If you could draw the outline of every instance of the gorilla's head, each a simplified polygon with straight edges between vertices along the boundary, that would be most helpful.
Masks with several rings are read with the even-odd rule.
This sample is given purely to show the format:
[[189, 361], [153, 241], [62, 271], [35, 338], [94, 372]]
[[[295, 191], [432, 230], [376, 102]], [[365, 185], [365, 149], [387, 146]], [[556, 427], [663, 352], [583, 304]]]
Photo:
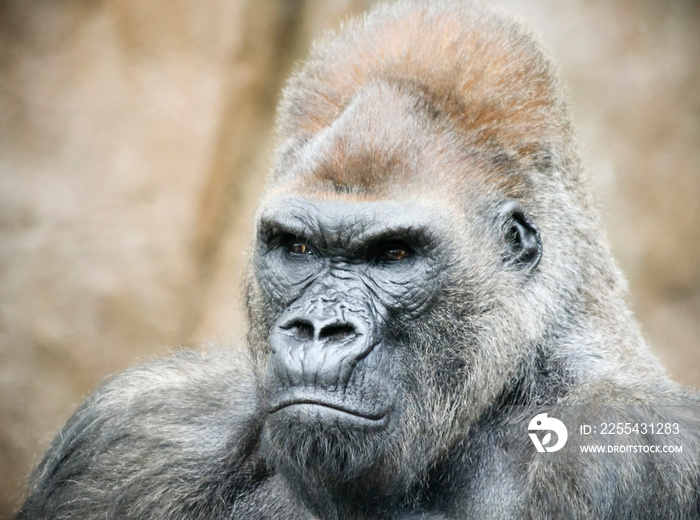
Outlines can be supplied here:
[[[560, 312], [584, 275], [584, 264], [606, 254], [596, 240], [580, 241], [570, 237], [596, 228], [579, 185], [579, 166], [566, 108], [551, 64], [529, 33], [516, 24], [461, 2], [450, 6], [407, 1], [375, 10], [318, 46], [287, 86], [278, 116], [280, 137], [273, 174], [257, 216], [257, 241], [248, 281], [250, 345], [257, 368], [265, 417], [263, 441], [270, 462], [308, 497], [320, 490], [352, 495], [354, 489], [379, 498], [417, 484], [482, 414], [515, 388], [542, 337], [570, 318]], [[556, 268], [563, 257], [568, 269]]]

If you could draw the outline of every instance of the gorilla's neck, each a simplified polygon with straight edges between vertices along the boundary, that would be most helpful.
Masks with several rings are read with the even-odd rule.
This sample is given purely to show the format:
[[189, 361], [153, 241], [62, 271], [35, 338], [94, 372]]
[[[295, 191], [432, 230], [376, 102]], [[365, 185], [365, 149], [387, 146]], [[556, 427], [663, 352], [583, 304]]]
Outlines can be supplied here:
[[316, 517], [331, 520], [364, 520], [368, 518], [386, 518], [389, 511], [405, 510], [410, 511], [418, 501], [417, 497], [422, 493], [422, 486], [416, 486], [412, 491], [398, 491], [391, 486], [385, 477], [375, 477], [367, 475], [351, 482], [339, 483], [320, 482], [316, 480], [309, 479], [309, 473], [299, 478], [298, 474], [286, 479], [291, 488], [301, 497], [304, 504]]

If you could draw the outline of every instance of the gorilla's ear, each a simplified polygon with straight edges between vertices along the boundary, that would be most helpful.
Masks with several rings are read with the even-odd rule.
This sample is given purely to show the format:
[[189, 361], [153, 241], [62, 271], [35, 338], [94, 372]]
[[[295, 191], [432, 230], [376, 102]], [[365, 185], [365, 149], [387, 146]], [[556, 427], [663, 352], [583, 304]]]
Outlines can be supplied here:
[[519, 203], [510, 199], [499, 206], [499, 220], [502, 226], [501, 228], [507, 249], [503, 256], [504, 262], [529, 273], [537, 267], [542, 254], [542, 244], [539, 231]]

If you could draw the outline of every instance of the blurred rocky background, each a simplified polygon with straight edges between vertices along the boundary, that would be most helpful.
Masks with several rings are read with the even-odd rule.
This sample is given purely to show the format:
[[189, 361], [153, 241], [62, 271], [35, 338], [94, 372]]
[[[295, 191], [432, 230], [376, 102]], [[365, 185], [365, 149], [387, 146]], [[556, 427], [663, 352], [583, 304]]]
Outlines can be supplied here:
[[[0, 0], [0, 518], [9, 518], [20, 497], [22, 479], [77, 403], [106, 375], [168, 352], [169, 347], [215, 341], [238, 349], [244, 330], [240, 290], [253, 209], [269, 164], [275, 103], [283, 80], [316, 36], [374, 3], [365, 0]], [[570, 91], [587, 161], [617, 258], [630, 280], [633, 306], [655, 350], [678, 381], [700, 387], [700, 2], [685, 0], [491, 0], [535, 23], [559, 60]]]

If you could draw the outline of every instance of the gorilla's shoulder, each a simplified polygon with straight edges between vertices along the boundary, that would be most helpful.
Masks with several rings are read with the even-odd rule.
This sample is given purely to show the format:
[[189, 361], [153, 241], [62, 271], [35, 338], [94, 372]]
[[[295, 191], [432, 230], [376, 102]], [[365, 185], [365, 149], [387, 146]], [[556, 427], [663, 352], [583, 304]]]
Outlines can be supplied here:
[[181, 351], [167, 358], [130, 369], [114, 377], [92, 394], [77, 410], [61, 431], [32, 476], [32, 493], [18, 518], [65, 518], [79, 510], [81, 518], [173, 518], [179, 508], [212, 508], [212, 501], [230, 504], [229, 498], [257, 481], [264, 480], [267, 471], [257, 453], [260, 424], [255, 395], [256, 387], [250, 363], [245, 354], [236, 352], [205, 352]]
[[[124, 415], [118, 419], [123, 426], [125, 421], [135, 419], [142, 428], [144, 416], [164, 426], [172, 423], [193, 425], [203, 418], [208, 422], [223, 412], [231, 422], [238, 423], [256, 413], [256, 384], [251, 364], [246, 351], [211, 350], [207, 351], [180, 350], [167, 357], [129, 369], [111, 378], [86, 400], [76, 413], [76, 417], [85, 412], [99, 414], [107, 420], [116, 411]], [[65, 428], [72, 426], [70, 421]], [[229, 428], [231, 424], [224, 425]]]
[[57, 440], [62, 442], [88, 435], [92, 442], [118, 443], [126, 437], [135, 436], [146, 447], [156, 442], [159, 449], [178, 449], [189, 453], [192, 449], [214, 451], [233, 438], [241, 438], [253, 427], [257, 416], [256, 385], [251, 366], [246, 354], [241, 352], [220, 351], [198, 352], [190, 350], [181, 350], [166, 358], [131, 368], [113, 377], [92, 394], [78, 409], [62, 430]]

